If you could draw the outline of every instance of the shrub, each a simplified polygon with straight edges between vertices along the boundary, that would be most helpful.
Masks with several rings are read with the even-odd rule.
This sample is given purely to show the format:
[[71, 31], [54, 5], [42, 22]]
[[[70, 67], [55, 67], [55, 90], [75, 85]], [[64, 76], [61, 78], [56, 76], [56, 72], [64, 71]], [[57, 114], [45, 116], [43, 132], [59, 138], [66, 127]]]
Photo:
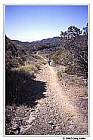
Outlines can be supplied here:
[[32, 73], [37, 72], [38, 68], [37, 70], [37, 67], [31, 64], [23, 66], [17, 68], [17, 69], [15, 70], [24, 72], [28, 73]]
[[71, 65], [67, 65], [65, 71], [67, 74], [75, 74], [75, 67]]
[[57, 74], [58, 78], [61, 80], [62, 76], [63, 78], [64, 70], [60, 70], [62, 71], [58, 71]]
[[35, 66], [37, 69], [38, 70], [40, 70], [40, 64], [38, 63], [36, 63]]
[[54, 54], [52, 58], [55, 64], [61, 64], [65, 66], [68, 65], [68, 64], [73, 62], [73, 55], [70, 54], [72, 53], [68, 50], [63, 49], [63, 50], [58, 51]]

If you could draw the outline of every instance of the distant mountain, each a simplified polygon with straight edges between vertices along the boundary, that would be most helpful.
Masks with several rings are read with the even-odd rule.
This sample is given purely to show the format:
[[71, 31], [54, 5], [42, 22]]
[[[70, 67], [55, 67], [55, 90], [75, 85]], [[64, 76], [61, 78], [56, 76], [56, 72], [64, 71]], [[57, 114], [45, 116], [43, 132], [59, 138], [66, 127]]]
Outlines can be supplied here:
[[31, 51], [31, 52], [34, 51], [46, 49], [52, 48], [60, 46], [60, 37], [55, 37], [51, 38], [43, 39], [39, 41], [25, 42], [20, 41], [16, 40], [11, 40], [13, 41], [15, 45], [23, 47], [25, 47]]
[[34, 41], [30, 43], [33, 45], [39, 45], [37, 44], [42, 45], [50, 45], [55, 46], [60, 45], [60, 37], [55, 37], [51, 38], [43, 39], [39, 41]]

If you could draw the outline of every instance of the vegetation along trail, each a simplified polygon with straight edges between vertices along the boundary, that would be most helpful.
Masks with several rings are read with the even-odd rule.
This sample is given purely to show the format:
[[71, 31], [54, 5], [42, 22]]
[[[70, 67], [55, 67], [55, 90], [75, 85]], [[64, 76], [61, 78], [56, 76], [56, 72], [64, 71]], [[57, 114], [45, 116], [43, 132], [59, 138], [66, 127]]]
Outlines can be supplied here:
[[[66, 94], [64, 85], [63, 88], [59, 83], [55, 69], [47, 64], [45, 65], [43, 65], [41, 69], [36, 78], [36, 80], [46, 82], [46, 90], [43, 94], [47, 97], [39, 99], [38, 102], [38, 103], [35, 107], [33, 112], [31, 112], [31, 113], [28, 120], [29, 124], [28, 123], [27, 129], [22, 129], [21, 134], [43, 135], [42, 134], [48, 135], [61, 134], [59, 135], [66, 134], [85, 134], [85, 136], [88, 132], [87, 131], [87, 118], [84, 114], [80, 112], [80, 107], [77, 107], [75, 104], [75, 100], [71, 100], [73, 99], [67, 95]], [[72, 88], [69, 92], [74, 92]], [[73, 94], [75, 93], [71, 93]]]
[[5, 78], [6, 82], [5, 105], [5, 133], [8, 135], [88, 135], [88, 31], [88, 25], [85, 27], [86, 31], [83, 35], [80, 35], [80, 29], [74, 26], [70, 26], [66, 32], [61, 32], [61, 37], [56, 37], [52, 38], [44, 39], [40, 41], [31, 42], [23, 42], [15, 40], [12, 40], [5, 36], [6, 56], [6, 69], [5, 73], [6, 77]]

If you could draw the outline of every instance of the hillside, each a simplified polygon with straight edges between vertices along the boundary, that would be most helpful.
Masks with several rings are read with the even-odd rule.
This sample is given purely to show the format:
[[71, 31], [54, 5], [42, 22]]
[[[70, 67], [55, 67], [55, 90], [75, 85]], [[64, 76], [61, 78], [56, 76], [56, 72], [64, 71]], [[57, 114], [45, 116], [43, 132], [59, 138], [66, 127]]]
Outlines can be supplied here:
[[84, 76], [86, 79], [88, 76], [88, 72], [87, 74], [88, 70], [88, 41], [87, 36], [80, 36], [78, 37], [77, 37], [73, 40], [75, 41], [69, 40], [65, 41], [61, 41], [63, 42], [62, 47], [59, 48], [61, 49], [57, 51], [51, 56], [53, 60], [56, 64], [62, 65], [66, 67], [66, 73], [71, 74], [75, 74], [79, 76]]
[[24, 65], [24, 61], [26, 60], [25, 57], [26, 53], [25, 49], [19, 46], [15, 45], [15, 43], [6, 36], [5, 37], [5, 56], [6, 70], [7, 68], [10, 69], [13, 67], [18, 67], [20, 65]]

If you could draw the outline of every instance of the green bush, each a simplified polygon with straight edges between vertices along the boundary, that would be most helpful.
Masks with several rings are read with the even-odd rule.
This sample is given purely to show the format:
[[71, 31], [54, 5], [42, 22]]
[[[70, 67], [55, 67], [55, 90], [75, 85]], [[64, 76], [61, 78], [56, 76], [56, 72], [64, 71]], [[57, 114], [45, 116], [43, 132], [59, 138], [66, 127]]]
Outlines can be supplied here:
[[63, 78], [64, 70], [60, 70], [62, 71], [58, 71], [57, 74], [58, 78], [61, 80], [62, 76]]
[[65, 72], [68, 74], [74, 74], [75, 71], [74, 66], [70, 65], [68, 65], [67, 67], [66, 65]]
[[63, 49], [63, 50], [58, 51], [54, 54], [52, 58], [55, 64], [61, 64], [65, 66], [73, 62], [73, 56], [69, 50], [67, 50]]

